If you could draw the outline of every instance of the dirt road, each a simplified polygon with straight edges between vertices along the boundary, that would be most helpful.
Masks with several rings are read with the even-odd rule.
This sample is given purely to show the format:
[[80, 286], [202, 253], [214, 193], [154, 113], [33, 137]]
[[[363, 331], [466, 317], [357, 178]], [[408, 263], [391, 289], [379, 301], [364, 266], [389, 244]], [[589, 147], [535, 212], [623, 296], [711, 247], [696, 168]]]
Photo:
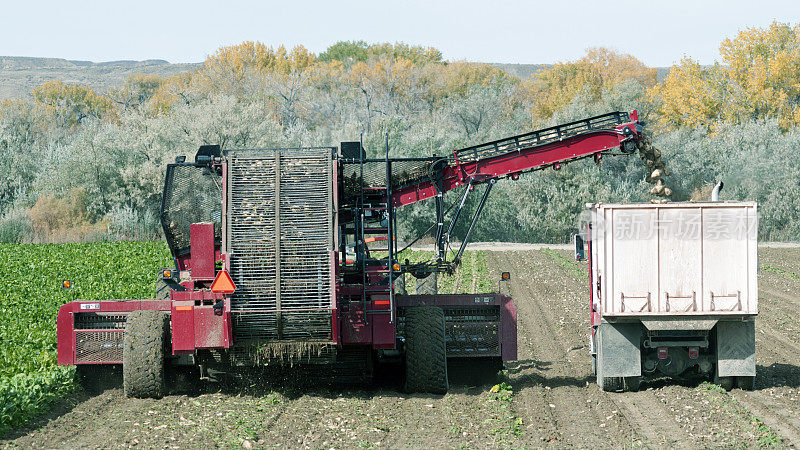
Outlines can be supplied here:
[[[758, 373], [755, 392], [723, 391], [707, 383], [644, 382], [639, 393], [608, 394], [600, 391], [594, 383], [587, 345], [588, 329], [585, 266], [571, 262], [569, 250], [538, 249], [522, 251], [487, 252], [491, 273], [510, 270], [514, 277], [508, 288], [518, 307], [519, 361], [507, 365], [505, 374], [492, 383], [456, 382], [446, 396], [407, 395], [399, 392], [399, 376], [371, 387], [269, 386], [240, 389], [217, 387], [217, 391], [190, 396], [173, 395], [157, 401], [125, 399], [118, 387], [95, 395], [81, 394], [62, 403], [55, 411], [22, 430], [16, 430], [1, 443], [8, 446], [53, 448], [132, 447], [183, 448], [217, 446], [331, 448], [416, 447], [456, 448], [515, 447], [747, 447], [774, 444], [786, 447], [800, 446], [800, 416], [796, 411], [800, 396], [800, 320], [796, 312], [800, 304], [800, 281], [794, 271], [800, 266], [800, 248], [769, 248], [761, 250], [760, 298], [761, 314], [757, 322]], [[498, 393], [489, 391], [493, 383], [505, 380]]]

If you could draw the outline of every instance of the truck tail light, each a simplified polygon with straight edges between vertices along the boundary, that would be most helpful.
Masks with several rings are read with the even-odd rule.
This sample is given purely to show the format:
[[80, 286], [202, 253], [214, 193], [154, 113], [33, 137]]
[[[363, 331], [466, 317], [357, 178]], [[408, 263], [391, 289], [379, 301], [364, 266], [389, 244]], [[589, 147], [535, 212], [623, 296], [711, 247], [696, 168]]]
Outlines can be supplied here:
[[658, 348], [657, 353], [658, 359], [659, 359], [663, 360], [668, 358], [668, 349], [664, 347], [660, 348]]
[[689, 358], [692, 359], [697, 359], [699, 355], [699, 348], [697, 347], [690, 347], [689, 350]]

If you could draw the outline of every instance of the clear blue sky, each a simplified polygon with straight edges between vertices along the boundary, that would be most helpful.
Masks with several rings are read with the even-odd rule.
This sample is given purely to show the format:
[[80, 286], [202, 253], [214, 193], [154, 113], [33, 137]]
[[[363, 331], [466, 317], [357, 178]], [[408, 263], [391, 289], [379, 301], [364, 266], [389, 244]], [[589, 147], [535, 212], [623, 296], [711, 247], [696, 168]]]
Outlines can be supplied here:
[[610, 0], [510, 1], [489, 0], [431, 1], [416, 0], [387, 2], [378, 0], [280, 1], [151, 1], [3, 1], [0, 11], [0, 55], [53, 57], [97, 61], [125, 59], [164, 59], [174, 62], [199, 62], [218, 47], [255, 39], [273, 46], [302, 44], [317, 54], [336, 41], [361, 39], [371, 42], [399, 41], [438, 47], [448, 60], [518, 63], [551, 63], [579, 58], [589, 46], [604, 46], [630, 53], [651, 66], [669, 66], [686, 54], [708, 65], [717, 58], [719, 42], [742, 28], [768, 25], [773, 21], [800, 23], [800, 0], [682, 0], [634, 1]]

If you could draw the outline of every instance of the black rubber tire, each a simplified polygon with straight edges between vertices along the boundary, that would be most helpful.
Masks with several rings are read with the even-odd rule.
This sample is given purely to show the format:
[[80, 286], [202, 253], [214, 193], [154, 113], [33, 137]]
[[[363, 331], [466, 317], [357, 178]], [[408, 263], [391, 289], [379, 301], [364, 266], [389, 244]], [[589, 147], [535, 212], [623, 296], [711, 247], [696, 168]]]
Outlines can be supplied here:
[[750, 391], [754, 390], [754, 386], [755, 376], [739, 376], [735, 378], [737, 387], [743, 390]]
[[727, 391], [729, 391], [734, 388], [735, 382], [736, 377], [730, 376], [725, 376], [721, 377], [716, 375], [714, 379], [714, 384], [718, 385]]
[[608, 392], [615, 392], [619, 391], [623, 389], [623, 379], [620, 377], [598, 377], [597, 380], [598, 385], [603, 391]]
[[169, 327], [168, 315], [161, 311], [144, 310], [131, 312], [127, 317], [123, 349], [123, 389], [126, 397], [147, 398], [161, 398], [165, 392], [165, 358]]
[[437, 273], [433, 272], [424, 278], [416, 278], [416, 295], [436, 295], [438, 290], [437, 283]]
[[638, 391], [640, 388], [642, 377], [640, 376], [633, 376], [629, 377], [624, 377], [623, 379], [624, 391], [634, 392]]
[[433, 306], [418, 306], [405, 308], [405, 355], [406, 377], [405, 388], [406, 392], [445, 394], [449, 388], [447, 368], [446, 347], [445, 318], [443, 309]]

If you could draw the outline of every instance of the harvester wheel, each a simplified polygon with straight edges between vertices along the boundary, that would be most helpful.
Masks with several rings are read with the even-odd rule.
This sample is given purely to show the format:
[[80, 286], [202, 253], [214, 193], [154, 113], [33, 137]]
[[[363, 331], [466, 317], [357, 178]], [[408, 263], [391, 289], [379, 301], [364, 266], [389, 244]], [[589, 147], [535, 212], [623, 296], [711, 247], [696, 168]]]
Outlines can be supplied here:
[[405, 321], [406, 391], [411, 392], [442, 394], [446, 393], [449, 387], [447, 369], [446, 346], [445, 319], [443, 310], [438, 307], [428, 306], [406, 307], [405, 314]]
[[421, 295], [433, 295], [437, 294], [437, 273], [433, 272], [424, 278], [416, 278], [416, 294]]
[[123, 384], [124, 392], [127, 397], [150, 398], [159, 398], [164, 395], [165, 387], [165, 353], [169, 328], [168, 315], [161, 311], [144, 310], [131, 312], [127, 317], [123, 349]]

